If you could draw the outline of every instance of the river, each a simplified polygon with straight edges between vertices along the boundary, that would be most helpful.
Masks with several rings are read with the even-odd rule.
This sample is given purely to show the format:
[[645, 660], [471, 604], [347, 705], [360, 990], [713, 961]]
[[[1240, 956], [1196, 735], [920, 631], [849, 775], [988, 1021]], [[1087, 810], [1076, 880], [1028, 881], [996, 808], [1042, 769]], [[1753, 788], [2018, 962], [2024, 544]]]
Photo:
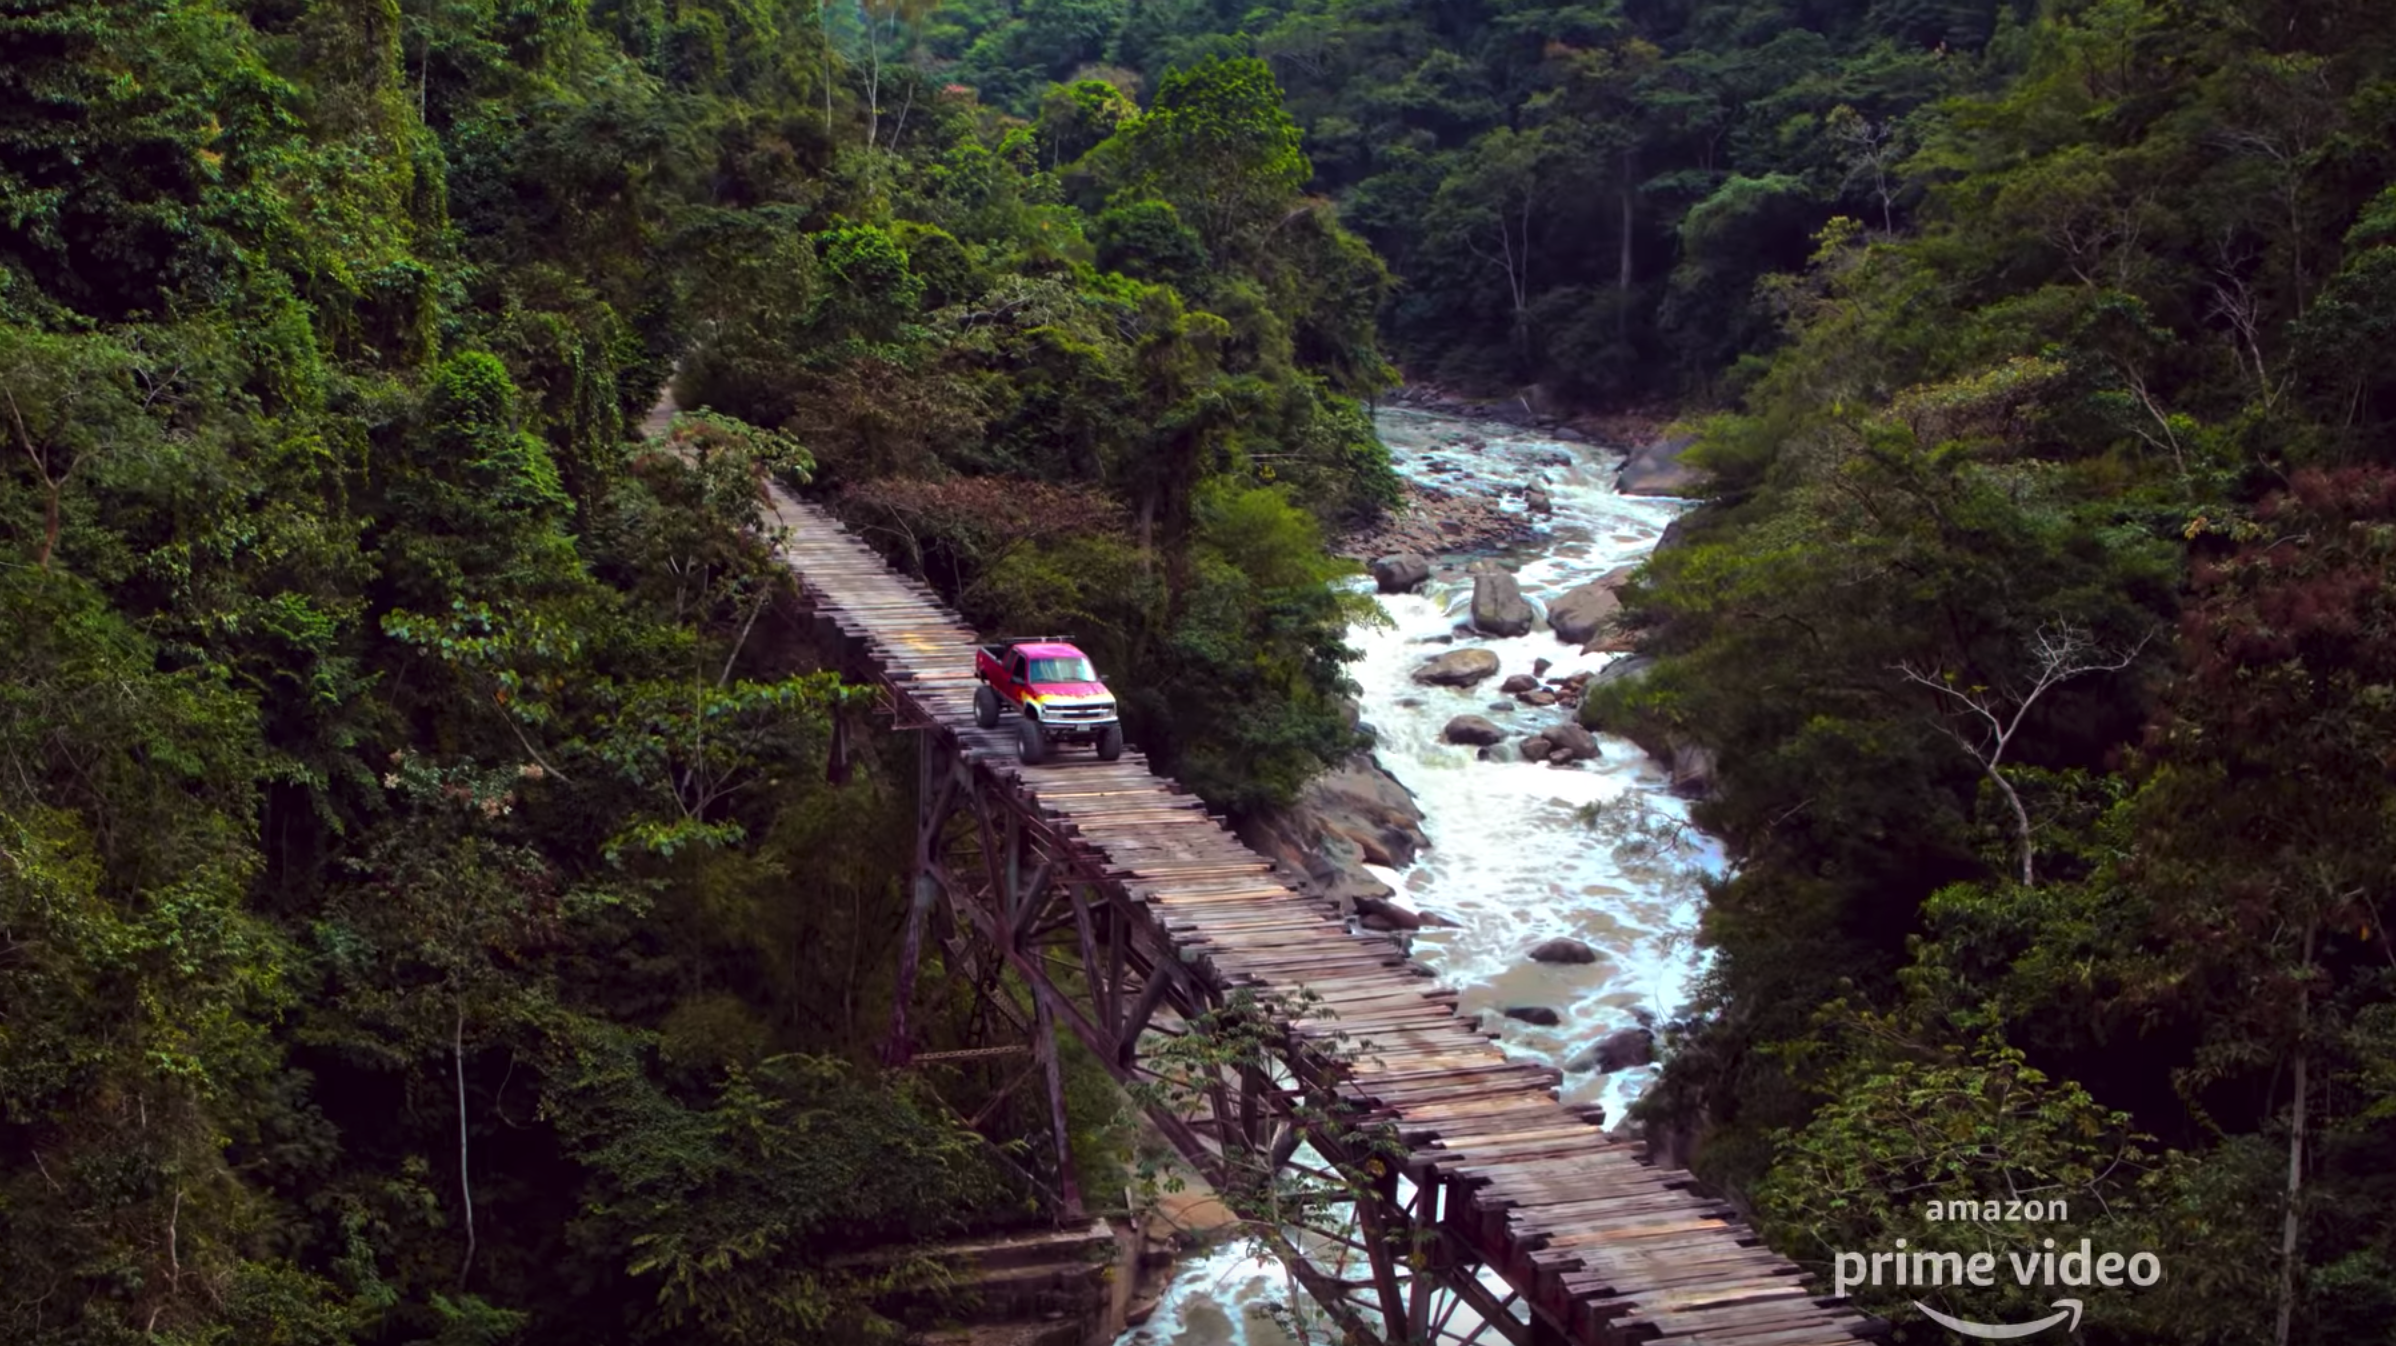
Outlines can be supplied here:
[[[1582, 655], [1540, 626], [1522, 638], [1492, 639], [1453, 629], [1467, 616], [1472, 587], [1460, 557], [1440, 557], [1424, 590], [1380, 600], [1392, 624], [1351, 631], [1363, 721], [1377, 733], [1379, 763], [1416, 795], [1432, 847], [1404, 871], [1375, 870], [1406, 904], [1457, 923], [1418, 934], [1414, 953], [1459, 992], [1461, 1011], [1489, 1011], [1510, 1053], [1562, 1066], [1599, 1037], [1633, 1023], [1635, 1006], [1667, 1018], [1684, 1004], [1702, 961], [1693, 941], [1704, 875], [1723, 864], [1716, 842], [1691, 827], [1662, 770], [1629, 742], [1601, 737], [1602, 758], [1562, 769], [1440, 742], [1440, 729], [1456, 714], [1481, 713], [1508, 730], [1509, 744], [1571, 712], [1520, 706], [1494, 690], [1503, 679], [1549, 659], [1548, 678], [1602, 668], [1618, 655]], [[1623, 496], [1611, 489], [1620, 453], [1553, 440], [1497, 423], [1383, 410], [1377, 423], [1398, 470], [1410, 479], [1490, 493], [1544, 476], [1554, 509], [1527, 541], [1499, 554], [1536, 606], [1648, 553], [1684, 501]], [[1286, 1346], [1294, 1340], [1264, 1309], [1292, 1293], [1283, 1270], [1226, 1247], [1183, 1265], [1149, 1323], [1124, 1335], [1118, 1346]], [[1491, 649], [1503, 661], [1499, 674], [1470, 690], [1420, 687], [1410, 675], [1431, 654], [1473, 646]], [[1651, 1074], [1636, 1069], [1610, 1075], [1566, 1074], [1564, 1100], [1599, 1102], [1617, 1120]], [[1554, 935], [1585, 941], [1604, 955], [1592, 965], [1535, 965], [1524, 952]], [[1497, 1017], [1507, 1006], [1546, 1006], [1559, 1012], [1561, 1026], [1546, 1029]], [[1504, 507], [1525, 509], [1517, 494]]]

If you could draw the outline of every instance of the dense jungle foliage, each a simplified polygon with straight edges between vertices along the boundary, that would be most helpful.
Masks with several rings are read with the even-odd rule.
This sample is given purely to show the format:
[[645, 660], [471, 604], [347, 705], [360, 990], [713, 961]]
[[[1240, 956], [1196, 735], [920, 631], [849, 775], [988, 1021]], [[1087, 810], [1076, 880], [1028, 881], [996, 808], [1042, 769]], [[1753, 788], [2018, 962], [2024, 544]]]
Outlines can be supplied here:
[[[998, 1075], [875, 1069], [901, 924], [912, 784], [903, 740], [861, 733], [853, 779], [825, 779], [834, 721], [865, 712], [794, 636], [753, 521], [759, 476], [804, 483], [989, 628], [1072, 630], [1119, 686], [1136, 742], [1227, 810], [1268, 808], [1358, 741], [1339, 704], [1345, 601], [1322, 537], [1397, 498], [1365, 406], [1401, 363], [1422, 378], [1591, 403], [1678, 394], [1738, 407], [1701, 425], [1713, 496], [1629, 593], [1655, 666], [1587, 703], [1592, 723], [1720, 758], [1701, 817], [1739, 861], [1706, 918], [1716, 966], [1648, 1108], [1789, 1252], [2018, 1246], [2021, 1226], [1926, 1223], [1928, 1197], [2063, 1194], [2099, 1250], [2158, 1252], [2164, 1284], [2091, 1296], [2084, 1337], [2123, 1342], [2379, 1341], [2396, 1306], [2396, 892], [2396, 556], [2396, 15], [2369, 0], [1620, 0], [1616, 4], [1003, 0], [792, 7], [530, 0], [26, 0], [0, 21], [0, 1267], [0, 1339], [37, 1343], [859, 1342], [888, 1332], [838, 1253], [1037, 1209], [1054, 1176], [1033, 1103], [990, 1103]], [[1068, 1055], [1083, 1190], [1120, 1184], [1118, 1100], [1093, 1063]], [[933, 976], [913, 1017], [942, 1045], [977, 1031], [965, 987]], [[2041, 1317], [2048, 1294], [1941, 1296], [1965, 1316]], [[662, 453], [632, 431], [668, 379], [687, 408]]]
[[[846, 785], [826, 780], [835, 717], [872, 721], [782, 621], [785, 584], [750, 528], [760, 476], [813, 482], [991, 622], [1074, 626], [1125, 687], [1139, 741], [1232, 809], [1272, 802], [1356, 741], [1337, 701], [1344, 622], [1321, 529], [1392, 500], [1394, 483], [1358, 398], [1387, 381], [1371, 327], [1386, 272], [1315, 203], [1275, 86], [1256, 63], [1215, 64], [1166, 85], [1146, 114], [1109, 101], [1042, 129], [1007, 124], [899, 58], [892, 29], [918, 16], [728, 5], [31, 0], [0, 15], [0, 1339], [15, 1344], [599, 1341], [862, 1342], [885, 1333], [867, 1302], [910, 1274], [843, 1270], [834, 1255], [1034, 1211], [1057, 1184], [1037, 1090], [998, 1103], [991, 1065], [881, 1072], [914, 804], [906, 739], [864, 732]], [[1120, 1100], [1092, 1061], [1071, 1057], [1067, 1087], [1084, 1192], [1122, 1189]], [[960, 1045], [977, 1025], [961, 978], [924, 979], [920, 1046]], [[1104, 209], [1082, 210], [1042, 166], [1060, 135], [1080, 136]], [[677, 367], [686, 407], [662, 453], [632, 433]]]
[[1467, 391], [1509, 394], [1533, 384], [1553, 407], [1736, 394], [1759, 376], [1778, 322], [1755, 292], [1761, 277], [1803, 268], [1812, 232], [1841, 212], [1888, 231], [1913, 221], [1922, 183], [1897, 169], [1920, 148], [1925, 123], [1911, 115], [1946, 98], [2002, 86], [2027, 55], [2033, 0], [1447, 0], [1431, 5], [1378, 0], [955, 0], [924, 25], [924, 49], [988, 100], [1043, 119], [1108, 84], [1127, 86], [1229, 54], [1264, 57], [1287, 91], [1320, 190], [1403, 279], [1384, 326], [1390, 354], [1412, 377]]
[[[2396, 824], [2396, 437], [2396, 14], [2385, 7], [2246, 0], [2103, 0], [2051, 6], [2009, 49], [1999, 82], [1917, 110], [1890, 179], [1905, 216], [1833, 220], [1802, 271], [1766, 282], [1787, 336], [1736, 411], [1705, 421], [1696, 453], [1714, 473], [1713, 497], [1632, 590], [1654, 669], [1589, 701], [1589, 721], [1719, 753], [1718, 792], [1698, 810], [1738, 858], [1705, 919], [1718, 962], [1648, 1115], [1670, 1127], [1714, 1126], [1696, 1154], [1699, 1171], [1753, 1199], [1777, 1245], [1826, 1263], [1834, 1250], [2021, 1247], [2042, 1237], [2162, 1258], [2161, 1286], [2087, 1292], [2086, 1340], [2200, 1343], [2385, 1340], [2396, 1294]], [[1928, 1224], [1928, 1199], [2068, 1197], [2068, 1225]], [[2059, 1292], [1946, 1295], [1978, 1321], [2036, 1319]]]

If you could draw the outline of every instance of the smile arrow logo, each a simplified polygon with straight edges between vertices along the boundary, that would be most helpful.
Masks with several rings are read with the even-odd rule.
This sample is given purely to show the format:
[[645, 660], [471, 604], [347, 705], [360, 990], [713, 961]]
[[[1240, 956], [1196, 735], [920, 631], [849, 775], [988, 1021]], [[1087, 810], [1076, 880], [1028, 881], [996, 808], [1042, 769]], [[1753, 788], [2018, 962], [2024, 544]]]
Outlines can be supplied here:
[[1917, 1302], [1913, 1306], [1938, 1323], [1958, 1333], [1985, 1339], [2007, 1339], [2030, 1336], [2070, 1319], [2070, 1330], [2076, 1330], [2083, 1304], [2078, 1299], [2062, 1299], [2052, 1302], [2051, 1307], [2066, 1310], [2033, 1322], [2020, 1324], [1983, 1324], [1952, 1318]]

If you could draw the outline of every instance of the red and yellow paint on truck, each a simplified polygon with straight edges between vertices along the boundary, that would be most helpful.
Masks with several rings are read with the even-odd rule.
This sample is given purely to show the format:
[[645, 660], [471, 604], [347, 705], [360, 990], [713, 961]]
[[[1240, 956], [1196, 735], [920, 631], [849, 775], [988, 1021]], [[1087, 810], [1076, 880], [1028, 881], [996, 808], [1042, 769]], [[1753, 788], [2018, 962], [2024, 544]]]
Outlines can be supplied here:
[[1115, 699], [1098, 677], [1087, 656], [1074, 645], [1054, 638], [1005, 639], [976, 648], [975, 671], [980, 684], [975, 691], [976, 720], [983, 729], [995, 729], [1010, 710], [1016, 715], [1021, 761], [1035, 765], [1047, 760], [1054, 746], [1066, 743], [1094, 745], [1101, 761], [1119, 759], [1125, 745]]

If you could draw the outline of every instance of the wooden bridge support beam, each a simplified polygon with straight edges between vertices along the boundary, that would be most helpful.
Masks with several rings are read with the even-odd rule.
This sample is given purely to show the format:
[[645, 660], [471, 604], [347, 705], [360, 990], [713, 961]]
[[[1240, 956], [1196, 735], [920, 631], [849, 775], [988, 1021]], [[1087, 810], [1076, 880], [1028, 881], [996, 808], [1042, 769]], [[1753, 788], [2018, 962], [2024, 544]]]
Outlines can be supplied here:
[[[1399, 1331], [1411, 1318], [1397, 1275], [1401, 1241], [1411, 1232], [1387, 1218], [1394, 1205], [1394, 1170], [1384, 1169], [1384, 1180], [1375, 1181], [1371, 1195], [1356, 1202], [1357, 1224], [1363, 1233], [1383, 1323]], [[1409, 1329], [1403, 1339], [1391, 1332], [1391, 1342], [1417, 1340]]]
[[1050, 1117], [1059, 1170], [1059, 1185], [1066, 1219], [1078, 1221], [1086, 1217], [1075, 1171], [1063, 1087], [1061, 1065], [1057, 1049], [1055, 1019], [1050, 1008], [1051, 993], [1044, 983], [1034, 982], [1036, 1050], [1040, 1053], [1045, 1074]]
[[910, 901], [893, 1004], [891, 1028], [881, 1056], [887, 1065], [904, 1066], [913, 1055], [908, 1018], [920, 963], [924, 927], [941, 895], [937, 864], [955, 787], [955, 773], [944, 769], [948, 758], [929, 734], [917, 734], [917, 817], [915, 843], [909, 877]]
[[1408, 1341], [1429, 1344], [1432, 1334], [1431, 1317], [1432, 1303], [1441, 1280], [1448, 1270], [1437, 1235], [1438, 1186], [1429, 1182], [1417, 1182], [1411, 1233], [1429, 1234], [1409, 1281], [1406, 1318]]
[[[918, 807], [910, 906], [887, 1058], [902, 1064], [913, 1054], [908, 1019], [927, 924], [938, 934], [946, 970], [973, 983], [988, 1012], [1029, 1039], [1042, 1074], [1059, 1182], [1052, 1195], [1065, 1219], [1085, 1217], [1075, 1174], [1056, 1030], [1069, 1028], [1126, 1088], [1143, 1083], [1141, 1042], [1163, 1012], [1190, 1022], [1227, 1003], [1220, 989], [1188, 975], [1174, 951], [1153, 947], [1145, 926], [1152, 918], [1100, 875], [1077, 868], [1070, 842], [1023, 813], [1016, 795], [961, 758], [934, 733], [919, 736]], [[1396, 1167], [1386, 1158], [1354, 1210], [1357, 1240], [1342, 1242], [1363, 1257], [1362, 1278], [1316, 1266], [1280, 1233], [1270, 1235], [1297, 1280], [1354, 1341], [1369, 1346], [1427, 1346], [1471, 1340], [1521, 1346], [1555, 1346], [1570, 1341], [1520, 1296], [1496, 1297], [1478, 1282], [1478, 1261], [1443, 1226], [1438, 1182], [1422, 1179], [1412, 1203], [1398, 1200]], [[1186, 1117], [1152, 1106], [1148, 1113], [1178, 1153], [1210, 1184], [1229, 1193], [1261, 1160], [1271, 1175], [1293, 1168], [1300, 1143], [1311, 1138], [1335, 1168], [1354, 1173], [1370, 1157], [1306, 1132], [1300, 1113], [1336, 1102], [1330, 1080], [1304, 1073], [1282, 1082], [1244, 1065], [1199, 1082], [1201, 1115]], [[1003, 984], [1011, 970], [1032, 996], [1028, 1009]], [[1450, 1326], [1461, 1311], [1472, 1327]]]

